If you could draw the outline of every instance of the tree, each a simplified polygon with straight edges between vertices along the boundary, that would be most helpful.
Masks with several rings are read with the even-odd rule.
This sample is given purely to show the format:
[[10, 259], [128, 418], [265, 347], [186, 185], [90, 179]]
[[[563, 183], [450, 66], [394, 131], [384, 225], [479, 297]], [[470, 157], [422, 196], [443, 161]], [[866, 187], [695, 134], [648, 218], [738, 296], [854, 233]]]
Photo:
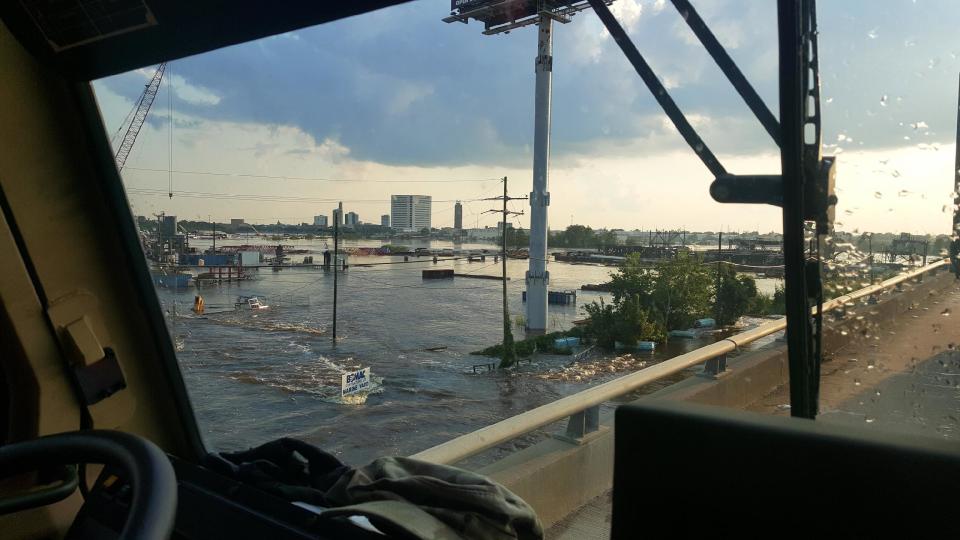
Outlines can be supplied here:
[[593, 245], [595, 241], [595, 234], [591, 227], [580, 225], [570, 225], [560, 236], [560, 243], [557, 245], [562, 245], [568, 247], [577, 247], [584, 248]]
[[665, 333], [661, 325], [649, 319], [647, 311], [641, 307], [640, 300], [634, 297], [625, 299], [616, 306], [602, 302], [593, 302], [585, 307], [589, 317], [585, 333], [594, 339], [600, 348], [613, 349], [618, 342], [629, 348], [635, 347], [638, 341], [649, 341], [662, 342], [665, 338]]
[[618, 269], [617, 273], [612, 276], [609, 283], [615, 304], [618, 304], [628, 297], [639, 296], [642, 305], [650, 307], [655, 283], [655, 275], [650, 268], [645, 266], [639, 254], [633, 253], [628, 255], [625, 261]]
[[703, 265], [700, 257], [680, 252], [675, 258], [658, 263], [655, 268], [656, 276], [651, 296], [651, 309], [660, 316], [667, 329], [689, 328], [695, 320], [709, 312], [714, 289], [712, 271]]
[[728, 325], [733, 324], [753, 306], [758, 293], [754, 278], [747, 275], [738, 275], [731, 265], [722, 264], [719, 270], [719, 277], [715, 295], [715, 307], [716, 321], [718, 325]]
[[613, 246], [617, 245], [617, 239], [616, 234], [612, 231], [607, 230], [596, 234], [595, 235], [596, 242], [599, 247], [604, 247]]

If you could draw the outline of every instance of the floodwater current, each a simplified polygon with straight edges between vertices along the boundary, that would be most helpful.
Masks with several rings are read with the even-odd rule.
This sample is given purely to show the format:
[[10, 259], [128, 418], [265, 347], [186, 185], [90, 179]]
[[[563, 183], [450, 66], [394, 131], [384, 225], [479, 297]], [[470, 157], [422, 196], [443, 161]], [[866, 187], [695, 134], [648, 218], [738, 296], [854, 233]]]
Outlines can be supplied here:
[[[261, 267], [253, 280], [181, 289], [157, 289], [199, 425], [210, 449], [239, 450], [284, 436], [298, 437], [328, 450], [355, 465], [382, 455], [406, 455], [708, 343], [703, 340], [677, 340], [646, 356], [626, 356], [571, 365], [570, 356], [544, 356], [509, 372], [474, 371], [472, 366], [497, 360], [469, 353], [499, 342], [502, 337], [501, 281], [465, 278], [423, 280], [422, 269], [452, 268], [458, 273], [498, 276], [502, 267], [489, 254], [485, 262], [444, 261], [434, 264], [430, 258], [367, 256], [350, 256], [350, 267], [338, 276], [337, 343], [331, 341], [333, 274], [322, 269], [286, 268], [277, 272]], [[584, 314], [584, 306], [605, 296], [578, 290], [583, 283], [605, 283], [614, 267], [550, 263], [551, 290], [577, 290], [576, 306], [550, 306], [549, 330], [567, 329]], [[340, 397], [341, 375], [346, 371], [370, 366], [374, 388], [364, 403], [344, 403]], [[507, 261], [509, 307], [512, 319], [523, 315], [522, 293], [527, 260]], [[326, 243], [322, 240], [282, 241], [308, 253], [292, 255], [294, 263], [311, 254], [319, 262]], [[270, 308], [265, 310], [236, 310], [234, 305], [239, 295], [259, 295]], [[198, 316], [190, 311], [196, 293], [204, 296], [206, 313]], [[447, 248], [451, 243], [405, 244], [414, 247]], [[217, 243], [223, 245], [253, 243], [249, 240], [237, 239]], [[513, 325], [516, 338], [523, 338], [523, 328]], [[494, 245], [463, 245], [493, 251]], [[194, 241], [195, 248], [205, 249], [206, 242]], [[772, 283], [761, 283], [761, 289], [772, 289]], [[364, 241], [361, 246], [377, 246], [376, 242]]]

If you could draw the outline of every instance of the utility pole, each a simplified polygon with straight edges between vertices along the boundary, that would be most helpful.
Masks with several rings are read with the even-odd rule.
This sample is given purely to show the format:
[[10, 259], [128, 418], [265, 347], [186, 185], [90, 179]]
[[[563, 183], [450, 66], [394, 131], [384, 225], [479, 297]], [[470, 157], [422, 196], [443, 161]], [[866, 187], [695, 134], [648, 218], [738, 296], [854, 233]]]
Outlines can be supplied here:
[[208, 215], [208, 220], [211, 222], [212, 226], [212, 254], [216, 254], [216, 225], [214, 221], [212, 220], [211, 216]]
[[[508, 304], [506, 263], [507, 259], [507, 219], [509, 215], [522, 215], [524, 212], [515, 212], [507, 210], [507, 203], [511, 200], [526, 200], [527, 197], [510, 198], [508, 194], [508, 178], [504, 176], [502, 180], [504, 188], [503, 196], [485, 199], [483, 200], [503, 200], [502, 209], [489, 210], [483, 213], [498, 213], [502, 215], [501, 226], [501, 241], [502, 251], [501, 255], [502, 269], [502, 298], [503, 320], [503, 352], [500, 365], [501, 368], [511, 367], [516, 361], [516, 357], [510, 321]], [[529, 293], [526, 301], [530, 301]]]
[[[332, 315], [333, 319], [332, 326], [332, 335], [333, 345], [336, 346], [337, 322], [337, 307], [338, 285], [338, 268], [339, 234], [339, 219], [334, 219], [334, 245], [333, 262], [334, 274], [333, 309]], [[338, 203], [338, 214], [342, 216], [342, 201]]]
[[719, 324], [720, 316], [721, 312], [720, 293], [722, 282], [722, 229], [718, 234], [717, 270], [716, 299], [715, 298], [716, 306], [716, 310], [717, 324]]

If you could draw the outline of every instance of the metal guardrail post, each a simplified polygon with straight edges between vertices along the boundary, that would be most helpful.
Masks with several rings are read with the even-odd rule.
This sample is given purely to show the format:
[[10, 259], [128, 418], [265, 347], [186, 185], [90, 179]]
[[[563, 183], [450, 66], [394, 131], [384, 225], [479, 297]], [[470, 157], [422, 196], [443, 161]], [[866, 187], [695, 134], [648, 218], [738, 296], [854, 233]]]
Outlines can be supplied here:
[[722, 354], [709, 359], [705, 362], [703, 370], [702, 370], [699, 375], [714, 379], [726, 371], [727, 358], [727, 354]]
[[596, 432], [599, 428], [599, 406], [593, 406], [570, 416], [564, 438], [574, 440], [580, 440], [589, 433]]

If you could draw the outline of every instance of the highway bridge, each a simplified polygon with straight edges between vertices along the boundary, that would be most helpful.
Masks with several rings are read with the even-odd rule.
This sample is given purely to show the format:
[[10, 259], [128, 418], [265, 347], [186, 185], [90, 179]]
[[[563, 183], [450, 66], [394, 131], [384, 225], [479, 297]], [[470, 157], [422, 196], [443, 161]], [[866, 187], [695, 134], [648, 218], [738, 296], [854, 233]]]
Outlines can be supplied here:
[[[681, 400], [776, 415], [789, 415], [786, 344], [774, 336], [781, 335], [787, 323], [780, 319], [574, 394], [417, 453], [414, 458], [469, 467], [477, 455], [493, 450], [502, 458], [476, 468], [519, 494], [536, 509], [551, 539], [608, 537], [613, 456], [613, 406], [639, 398]], [[960, 282], [950, 273], [947, 263], [940, 261], [825, 302], [822, 373], [819, 422], [862, 424], [912, 437], [925, 436], [960, 440], [960, 416], [957, 412], [956, 393], [960, 385], [960, 328], [952, 318], [960, 315]], [[538, 441], [520, 450], [511, 442], [519, 438], [529, 440], [534, 433], [542, 434]]]

